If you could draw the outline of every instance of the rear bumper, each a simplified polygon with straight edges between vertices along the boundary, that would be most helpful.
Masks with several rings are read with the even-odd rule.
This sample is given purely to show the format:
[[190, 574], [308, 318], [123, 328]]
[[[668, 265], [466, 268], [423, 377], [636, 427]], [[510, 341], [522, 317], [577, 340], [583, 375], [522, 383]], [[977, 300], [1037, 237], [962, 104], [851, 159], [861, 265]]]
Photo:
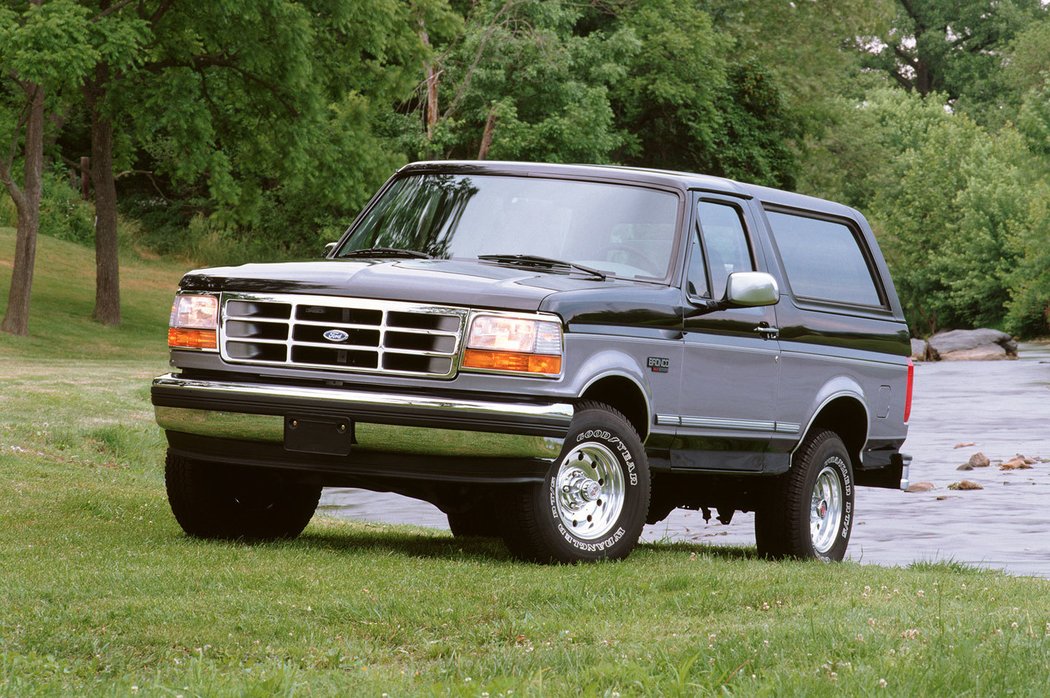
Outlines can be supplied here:
[[[424, 478], [448, 476], [452, 479], [497, 479], [530, 473], [526, 479], [533, 480], [560, 451], [574, 411], [572, 404], [473, 399], [388, 392], [191, 379], [169, 374], [154, 379], [151, 394], [158, 424], [168, 433], [169, 445], [181, 455], [224, 462], [292, 467], [323, 471]], [[291, 419], [345, 419], [351, 426], [349, 455], [316, 454], [286, 449], [286, 430]]]

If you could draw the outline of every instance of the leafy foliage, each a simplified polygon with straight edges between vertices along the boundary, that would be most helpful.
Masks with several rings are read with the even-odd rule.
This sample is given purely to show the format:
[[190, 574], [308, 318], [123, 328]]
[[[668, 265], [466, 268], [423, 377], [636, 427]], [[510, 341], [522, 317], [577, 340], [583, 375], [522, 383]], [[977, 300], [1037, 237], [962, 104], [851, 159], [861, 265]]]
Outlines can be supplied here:
[[81, 194], [71, 185], [65, 172], [55, 170], [45, 174], [40, 214], [40, 232], [45, 235], [68, 241], [89, 244], [93, 241], [94, 233], [93, 221], [94, 213], [91, 206], [81, 198]]
[[42, 5], [29, 5], [21, 19], [10, 8], [0, 7], [0, 58], [6, 69], [18, 75], [19, 79], [55, 88], [79, 86], [98, 58], [98, 52], [91, 43], [93, 32], [88, 11], [71, 0], [53, 0]]
[[19, 151], [26, 96], [23, 85], [38, 82], [47, 88], [46, 152], [49, 160], [42, 209], [43, 232], [88, 241], [85, 208], [60, 173], [90, 153], [91, 115], [112, 121], [116, 193], [124, 215], [141, 221], [142, 239], [159, 251], [188, 253], [202, 262], [312, 255], [343, 230], [390, 172], [412, 158], [478, 158], [615, 163], [697, 171], [805, 191], [854, 205], [869, 215], [878, 230], [915, 331], [986, 323], [1026, 334], [1046, 333], [1050, 291], [1047, 218], [1050, 157], [1050, 9], [1041, 0], [861, 0], [743, 3], [721, 0], [234, 0], [200, 3], [44, 0], [40, 6], [12, 1], [0, 3], [0, 65], [13, 77], [0, 87], [0, 141]]
[[970, 107], [995, 102], [996, 75], [1000, 68], [1001, 52], [1020, 31], [1046, 11], [1039, 0], [896, 0], [896, 16], [877, 40], [867, 44], [870, 65], [885, 71], [900, 85], [923, 95], [939, 92]]
[[418, 132], [415, 150], [423, 156], [477, 157], [488, 127], [491, 139], [487, 157], [505, 159], [608, 162], [612, 151], [623, 142], [623, 134], [618, 130], [609, 97], [609, 84], [625, 76], [620, 60], [638, 49], [633, 37], [619, 33], [592, 32], [584, 37], [573, 32], [583, 13], [577, 4], [562, 1], [516, 0], [507, 3], [493, 0], [478, 3], [465, 19], [465, 32], [440, 56], [441, 117], [430, 135]]

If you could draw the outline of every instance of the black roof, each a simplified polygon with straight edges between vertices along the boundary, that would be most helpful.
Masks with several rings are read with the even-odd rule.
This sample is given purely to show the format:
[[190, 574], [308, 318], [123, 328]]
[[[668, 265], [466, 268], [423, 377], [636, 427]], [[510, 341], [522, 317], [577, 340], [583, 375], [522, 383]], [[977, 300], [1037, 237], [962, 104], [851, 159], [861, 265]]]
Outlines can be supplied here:
[[497, 174], [523, 176], [556, 176], [597, 180], [619, 181], [646, 184], [680, 189], [716, 192], [744, 198], [754, 198], [766, 203], [787, 207], [818, 211], [854, 218], [860, 217], [859, 213], [851, 208], [828, 200], [710, 175], [614, 165], [592, 165], [494, 161], [449, 160], [416, 162], [405, 166], [398, 173], [436, 172], [470, 174]]

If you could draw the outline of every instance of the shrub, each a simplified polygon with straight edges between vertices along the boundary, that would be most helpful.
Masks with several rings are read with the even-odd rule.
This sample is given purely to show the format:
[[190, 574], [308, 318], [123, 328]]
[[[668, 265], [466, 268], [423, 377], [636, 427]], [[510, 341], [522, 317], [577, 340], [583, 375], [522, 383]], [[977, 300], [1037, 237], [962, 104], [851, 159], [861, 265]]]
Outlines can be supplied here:
[[0, 194], [0, 227], [15, 227], [17, 224], [17, 212], [14, 204], [10, 197], [5, 194]]
[[63, 170], [52, 170], [44, 174], [40, 216], [40, 233], [49, 236], [86, 245], [94, 243], [94, 208], [92, 204], [83, 200], [77, 190], [72, 186]]

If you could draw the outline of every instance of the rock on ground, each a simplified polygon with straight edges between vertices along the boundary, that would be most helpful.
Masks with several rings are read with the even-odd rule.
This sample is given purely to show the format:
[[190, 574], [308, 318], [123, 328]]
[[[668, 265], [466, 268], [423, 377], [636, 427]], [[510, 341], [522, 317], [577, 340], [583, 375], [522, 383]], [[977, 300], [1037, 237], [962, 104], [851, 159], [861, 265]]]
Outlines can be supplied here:
[[1029, 458], [1019, 454], [1014, 457], [1004, 462], [999, 466], [1001, 470], [1031, 469], [1037, 461], [1033, 458]]
[[983, 328], [975, 330], [954, 330], [935, 334], [928, 341], [928, 351], [933, 357], [943, 360], [993, 360], [1017, 358], [1017, 344], [1010, 335], [993, 329]]
[[982, 490], [983, 486], [975, 482], [965, 479], [959, 482], [949, 484], [947, 489], [954, 490]]
[[921, 339], [913, 338], [911, 340], [911, 359], [918, 361], [925, 361], [930, 360], [929, 350], [927, 342]]
[[990, 464], [990, 459], [982, 452], [977, 452], [970, 456], [967, 464], [975, 468], [980, 467], [988, 467]]

